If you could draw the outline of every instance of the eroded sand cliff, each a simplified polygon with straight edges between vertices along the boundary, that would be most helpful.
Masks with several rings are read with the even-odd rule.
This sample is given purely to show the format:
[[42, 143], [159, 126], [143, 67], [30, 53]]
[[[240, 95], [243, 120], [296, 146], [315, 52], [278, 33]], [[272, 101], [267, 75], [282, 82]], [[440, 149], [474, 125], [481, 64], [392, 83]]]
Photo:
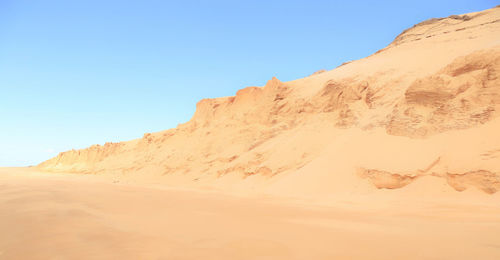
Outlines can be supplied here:
[[45, 171], [106, 174], [113, 174], [138, 178], [161, 178], [167, 182], [183, 185], [217, 185], [231, 187], [249, 186], [280, 192], [292, 191], [296, 193], [325, 193], [342, 190], [352, 191], [366, 188], [417, 189], [421, 186], [429, 190], [439, 189], [454, 192], [472, 188], [493, 194], [500, 189], [500, 7], [480, 12], [425, 21], [403, 32], [389, 46], [366, 58], [345, 64], [333, 70], [314, 74], [305, 78], [283, 83], [274, 77], [263, 87], [249, 87], [239, 90], [235, 96], [201, 100], [192, 119], [174, 129], [146, 134], [140, 139], [124, 142], [92, 146], [86, 149], [66, 151], [36, 167]]

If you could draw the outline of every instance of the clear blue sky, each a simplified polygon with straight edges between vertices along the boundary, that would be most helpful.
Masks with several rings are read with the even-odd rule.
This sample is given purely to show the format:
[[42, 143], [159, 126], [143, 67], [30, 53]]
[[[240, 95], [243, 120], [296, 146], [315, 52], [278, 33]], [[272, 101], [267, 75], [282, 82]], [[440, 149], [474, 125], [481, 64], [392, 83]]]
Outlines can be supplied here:
[[320, 69], [331, 69], [345, 61], [362, 58], [386, 46], [404, 29], [425, 19], [482, 10], [495, 6], [499, 2], [490, 0], [404, 1], [121, 1], [90, 0], [73, 1], [0, 0], [0, 166], [19, 166], [36, 164], [55, 155], [61, 151], [112, 141], [116, 142], [141, 137], [143, 133], [164, 130], [190, 119], [198, 99], [232, 95], [240, 88], [253, 85], [262, 85], [273, 76], [286, 81], [306, 76]]

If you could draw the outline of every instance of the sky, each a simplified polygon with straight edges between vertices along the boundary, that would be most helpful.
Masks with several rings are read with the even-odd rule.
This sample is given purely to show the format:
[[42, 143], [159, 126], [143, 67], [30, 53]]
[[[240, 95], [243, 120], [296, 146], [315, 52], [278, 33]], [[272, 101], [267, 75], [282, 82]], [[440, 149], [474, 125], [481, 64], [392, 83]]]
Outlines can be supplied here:
[[488, 0], [356, 1], [170, 1], [134, 1], [74, 0], [70, 1], [0, 0], [0, 166], [22, 166], [35, 165], [66, 150], [83, 148], [91, 145], [129, 140], [142, 137], [144, 133], [169, 129], [189, 120], [194, 112], [196, 102], [203, 98], [231, 96], [239, 89], [248, 86], [261, 86], [274, 76], [283, 81], [305, 77], [320, 69], [332, 69], [346, 61], [363, 58], [386, 46], [403, 30], [426, 19], [483, 10], [494, 7], [499, 1]]

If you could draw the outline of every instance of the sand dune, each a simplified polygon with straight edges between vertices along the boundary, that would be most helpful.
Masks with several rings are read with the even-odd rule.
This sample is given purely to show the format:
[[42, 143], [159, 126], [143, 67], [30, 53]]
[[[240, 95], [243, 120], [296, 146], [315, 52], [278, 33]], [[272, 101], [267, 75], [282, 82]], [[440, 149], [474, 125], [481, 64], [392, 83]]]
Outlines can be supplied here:
[[63, 152], [35, 167], [25, 168], [0, 168], [0, 259], [409, 259], [500, 259], [500, 20], [500, 7], [479, 12], [425, 21], [403, 32], [387, 47], [364, 59], [348, 62], [331, 71], [319, 71], [305, 78], [287, 82], [272, 78], [264, 87], [249, 87], [239, 90], [235, 96], [200, 100], [192, 119], [176, 128], [154, 133], [147, 133], [140, 139]]
[[63, 152], [56, 157], [40, 164], [37, 168], [43, 171], [124, 175], [124, 178], [153, 180], [178, 185], [210, 185], [225, 189], [236, 189], [245, 186], [272, 190], [275, 186], [294, 191], [303, 182], [310, 184], [309, 190], [318, 190], [321, 185], [341, 186], [348, 190], [367, 182], [378, 188], [398, 189], [406, 187], [422, 176], [442, 177], [454, 190], [461, 191], [473, 187], [490, 194], [500, 190], [499, 124], [500, 98], [500, 7], [480, 12], [425, 21], [403, 32], [390, 45], [369, 57], [345, 64], [331, 71], [321, 71], [305, 78], [283, 83], [274, 77], [263, 87], [249, 87], [239, 90], [235, 96], [201, 100], [192, 119], [176, 128], [156, 133], [146, 133], [143, 138], [126, 142], [96, 145], [86, 149]]

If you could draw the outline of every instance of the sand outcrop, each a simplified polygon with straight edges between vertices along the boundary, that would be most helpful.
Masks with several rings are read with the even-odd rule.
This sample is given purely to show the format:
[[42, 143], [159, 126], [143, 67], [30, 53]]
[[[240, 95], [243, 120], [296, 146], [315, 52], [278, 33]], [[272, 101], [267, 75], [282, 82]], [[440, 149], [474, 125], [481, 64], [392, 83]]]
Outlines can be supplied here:
[[499, 90], [500, 82], [500, 48], [494, 48], [478, 51], [458, 58], [435, 74], [415, 80], [404, 93], [404, 98], [394, 108], [387, 129], [390, 134], [418, 137], [423, 137], [431, 134], [445, 131], [472, 127], [479, 124], [483, 124], [498, 116], [498, 112], [500, 108], [500, 94]]
[[425, 21], [403, 32], [388, 46], [375, 54], [363, 59], [350, 62], [330, 71], [322, 71], [305, 78], [287, 82], [273, 78], [263, 87], [249, 87], [239, 90], [235, 96], [201, 100], [196, 106], [196, 111], [191, 120], [173, 129], [155, 133], [147, 133], [141, 138], [132, 141], [93, 146], [86, 149], [67, 151], [37, 166], [42, 171], [115, 174], [161, 178], [169, 182], [190, 185], [195, 182], [207, 185], [236, 186], [246, 184], [277, 190], [291, 190], [307, 192], [332, 192], [339, 189], [353, 190], [362, 185], [387, 189], [405, 189], [424, 177], [446, 181], [454, 190], [462, 191], [471, 187], [491, 194], [499, 191], [500, 175], [500, 118], [500, 7], [485, 11]]

